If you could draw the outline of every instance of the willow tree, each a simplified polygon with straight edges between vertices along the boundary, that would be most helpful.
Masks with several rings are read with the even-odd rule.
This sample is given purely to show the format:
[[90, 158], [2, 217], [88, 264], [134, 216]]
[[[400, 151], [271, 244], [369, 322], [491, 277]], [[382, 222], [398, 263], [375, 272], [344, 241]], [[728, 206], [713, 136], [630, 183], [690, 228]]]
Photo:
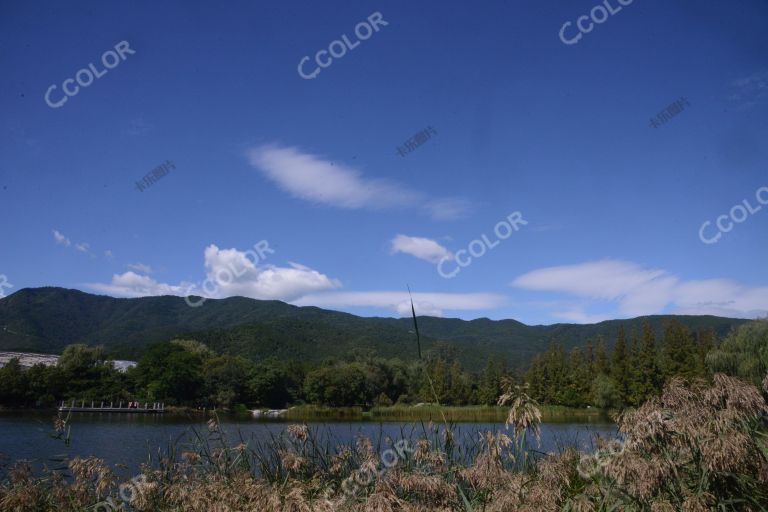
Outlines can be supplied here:
[[768, 372], [768, 317], [743, 324], [733, 329], [725, 338], [719, 348], [710, 351], [706, 358], [707, 367], [714, 373], [724, 373], [750, 381], [759, 387]]

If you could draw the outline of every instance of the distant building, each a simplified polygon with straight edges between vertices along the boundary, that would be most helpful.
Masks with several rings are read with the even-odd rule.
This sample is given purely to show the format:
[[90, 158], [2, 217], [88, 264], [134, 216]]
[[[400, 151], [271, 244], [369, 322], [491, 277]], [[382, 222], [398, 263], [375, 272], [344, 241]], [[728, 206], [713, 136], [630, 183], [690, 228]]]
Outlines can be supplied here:
[[59, 356], [53, 355], [29, 353], [17, 352], [0, 352], [0, 367], [5, 366], [11, 359], [18, 358], [20, 365], [24, 368], [30, 368], [36, 364], [43, 364], [47, 366], [54, 366], [57, 364]]
[[124, 372], [131, 368], [137, 366], [137, 362], [133, 361], [125, 360], [113, 360], [112, 362], [117, 370]]
[[[28, 369], [37, 364], [43, 364], [47, 366], [54, 366], [58, 364], [59, 356], [55, 355], [18, 352], [0, 352], [0, 368], [6, 365], [11, 359], [18, 358], [21, 368]], [[136, 366], [138, 362], [126, 360], [114, 360], [112, 362], [117, 370], [124, 372], [128, 369]]]

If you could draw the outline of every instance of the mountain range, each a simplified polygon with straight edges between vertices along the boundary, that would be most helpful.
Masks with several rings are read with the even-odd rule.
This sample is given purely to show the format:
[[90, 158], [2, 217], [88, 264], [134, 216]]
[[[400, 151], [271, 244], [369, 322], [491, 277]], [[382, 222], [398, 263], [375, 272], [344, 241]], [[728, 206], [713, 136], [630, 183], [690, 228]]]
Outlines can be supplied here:
[[[397, 357], [406, 360], [418, 357], [412, 318], [363, 317], [314, 307], [298, 307], [279, 301], [234, 297], [207, 301], [200, 307], [190, 307], [183, 298], [172, 296], [132, 298], [116, 298], [56, 287], [24, 288], [0, 300], [0, 350], [58, 354], [69, 344], [103, 345], [116, 358], [137, 359], [149, 344], [177, 338], [195, 339], [208, 345], [217, 352], [237, 354], [256, 360], [271, 357], [319, 362], [327, 358], [343, 358], [358, 354], [371, 354], [388, 358]], [[639, 330], [647, 320], [659, 336], [666, 321], [674, 318], [694, 331], [711, 328], [720, 336], [747, 320], [712, 316], [654, 315], [623, 320], [611, 320], [593, 324], [526, 325], [515, 320], [492, 320], [484, 318], [469, 321], [449, 318], [418, 317], [423, 351], [446, 345], [452, 348], [466, 368], [476, 370], [484, 366], [489, 358], [503, 358], [511, 367], [525, 367], [536, 354], [543, 351], [554, 340], [569, 348], [582, 345], [602, 334], [609, 348], [620, 326], [628, 333]]]

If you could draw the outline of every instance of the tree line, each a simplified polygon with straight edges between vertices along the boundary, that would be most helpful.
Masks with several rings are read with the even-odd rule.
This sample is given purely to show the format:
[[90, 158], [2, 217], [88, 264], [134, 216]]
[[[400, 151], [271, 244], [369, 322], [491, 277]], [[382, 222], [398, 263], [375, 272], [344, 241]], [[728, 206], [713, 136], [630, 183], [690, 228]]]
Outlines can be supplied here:
[[328, 359], [319, 364], [296, 361], [284, 361], [273, 358], [255, 362], [242, 357], [225, 354], [217, 355], [205, 345], [194, 340], [175, 340], [149, 346], [135, 367], [123, 372], [115, 368], [102, 347], [91, 347], [81, 344], [66, 346], [56, 366], [36, 365], [25, 371], [15, 358], [0, 370], [0, 406], [51, 406], [61, 401], [112, 402], [126, 401], [153, 402], [161, 401], [171, 405], [211, 408], [231, 408], [238, 405], [280, 408], [290, 404], [306, 403], [333, 406], [359, 406], [366, 407], [431, 401], [433, 387], [442, 403], [454, 405], [493, 403], [498, 395], [502, 368], [492, 365], [480, 376], [471, 374], [463, 369], [452, 349], [446, 346], [431, 353], [424, 362], [409, 362], [366, 355], [353, 355], [348, 360]]
[[682, 324], [673, 320], [667, 323], [659, 340], [647, 324], [638, 332], [618, 331], [609, 351], [607, 342], [600, 337], [568, 352], [557, 342], [536, 357], [526, 371], [513, 370], [501, 358], [491, 358], [483, 371], [470, 372], [463, 368], [452, 345], [438, 343], [422, 360], [406, 361], [356, 353], [345, 360], [329, 359], [319, 364], [273, 359], [254, 361], [228, 354], [217, 354], [205, 345], [193, 340], [175, 340], [150, 346], [134, 367], [124, 372], [116, 370], [102, 347], [68, 345], [56, 366], [36, 365], [25, 371], [15, 359], [0, 369], [0, 405], [15, 407], [52, 406], [62, 400], [164, 402], [171, 405], [212, 408], [257, 407], [277, 408], [304, 403], [332, 406], [382, 406], [435, 401], [435, 397], [444, 405], [493, 405], [502, 393], [505, 382], [528, 383], [530, 395], [541, 403], [577, 407], [617, 408], [639, 404], [659, 392], [670, 377], [707, 378], [714, 372], [722, 372], [757, 382], [768, 372], [768, 320], [759, 320], [739, 326], [721, 341], [710, 331], [691, 332]]
[[620, 327], [611, 351], [607, 350], [605, 340], [601, 337], [587, 343], [585, 347], [576, 347], [567, 354], [560, 344], [555, 343], [545, 352], [535, 357], [525, 379], [530, 385], [530, 395], [543, 403], [576, 407], [591, 406], [602, 408], [615, 408], [631, 405], [638, 405], [661, 392], [665, 382], [674, 375], [690, 379], [708, 377], [706, 361], [707, 354], [717, 345], [717, 338], [712, 330], [691, 333], [686, 326], [674, 320], [667, 323], [662, 337], [658, 341], [649, 324], [645, 323], [640, 332], [627, 333]]

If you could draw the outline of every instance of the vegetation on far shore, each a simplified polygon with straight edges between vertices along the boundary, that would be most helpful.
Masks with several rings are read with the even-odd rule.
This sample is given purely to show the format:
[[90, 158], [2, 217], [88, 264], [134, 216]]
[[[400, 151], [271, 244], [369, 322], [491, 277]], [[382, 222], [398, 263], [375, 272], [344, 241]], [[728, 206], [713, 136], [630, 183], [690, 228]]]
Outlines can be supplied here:
[[[548, 351], [536, 357], [527, 371], [513, 371], [505, 361], [490, 360], [483, 371], [471, 372], [463, 368], [452, 345], [439, 345], [424, 352], [423, 358], [407, 361], [352, 354], [346, 360], [332, 359], [319, 364], [295, 360], [279, 361], [275, 359], [251, 361], [235, 355], [214, 353], [209, 347], [195, 340], [175, 340], [151, 346], [138, 361], [138, 366], [123, 373], [113, 368], [102, 347], [67, 346], [56, 367], [37, 365], [24, 371], [14, 359], [0, 370], [0, 405], [11, 407], [54, 407], [59, 401], [112, 402], [164, 402], [168, 405], [193, 408], [241, 410], [260, 408], [279, 409], [306, 404], [338, 408], [359, 407], [372, 418], [399, 417], [410, 420], [416, 413], [408, 405], [437, 402], [446, 406], [494, 406], [505, 380], [530, 384], [529, 394], [541, 404], [577, 408], [621, 409], [626, 406], [635, 406], [660, 393], [663, 385], [677, 375], [688, 379], [707, 378], [717, 371], [745, 378], [757, 384], [768, 363], [768, 357], [758, 341], [768, 337], [768, 319], [740, 325], [722, 340], [711, 331], [690, 332], [684, 325], [673, 320], [667, 323], [661, 338], [657, 340], [651, 327], [628, 333], [620, 329], [610, 351], [601, 337], [567, 353], [561, 344], [553, 343]], [[472, 414], [479, 418], [497, 419], [491, 409], [465, 409], [461, 414]]]
[[[413, 421], [486, 422], [501, 422], [507, 418], [509, 408], [498, 406], [445, 406], [424, 403], [426, 404], [383, 406], [365, 410], [361, 407], [334, 407], [311, 405], [302, 405], [288, 409], [279, 417], [284, 420], [293, 421], [343, 420], [392, 421], [406, 422]], [[543, 421], [548, 422], [566, 421], [570, 422], [595, 420], [604, 421], [611, 421], [611, 412], [594, 408], [579, 408], [545, 405], [540, 407]]]

